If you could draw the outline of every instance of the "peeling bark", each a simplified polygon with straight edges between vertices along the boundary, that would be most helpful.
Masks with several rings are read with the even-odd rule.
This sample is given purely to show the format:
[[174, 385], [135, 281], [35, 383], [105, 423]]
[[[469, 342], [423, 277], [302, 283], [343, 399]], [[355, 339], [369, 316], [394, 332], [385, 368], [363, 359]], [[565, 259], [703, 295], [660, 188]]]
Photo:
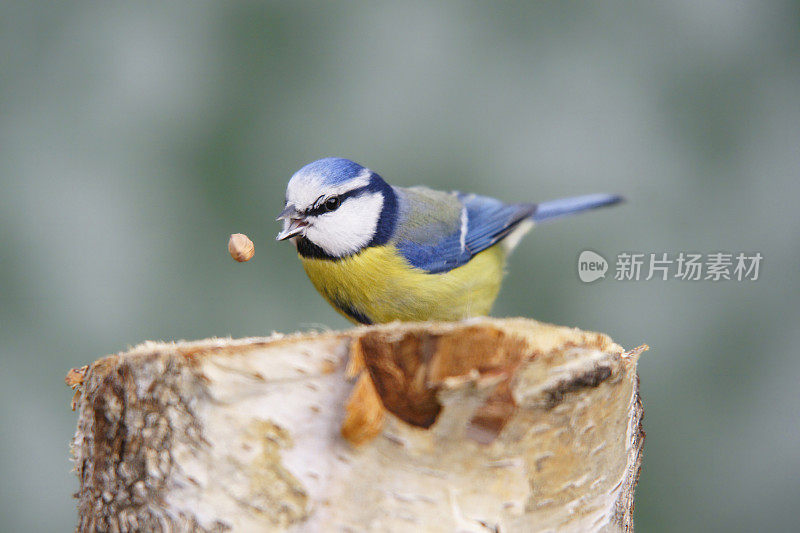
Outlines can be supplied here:
[[632, 531], [633, 498], [640, 467], [644, 435], [636, 365], [640, 350], [626, 352], [604, 335], [519, 319], [477, 319], [458, 323], [398, 323], [333, 333], [171, 343], [145, 343], [125, 353], [108, 356], [69, 376], [68, 383], [77, 388], [78, 428], [71, 448], [79, 481], [77, 530], [272, 531]]

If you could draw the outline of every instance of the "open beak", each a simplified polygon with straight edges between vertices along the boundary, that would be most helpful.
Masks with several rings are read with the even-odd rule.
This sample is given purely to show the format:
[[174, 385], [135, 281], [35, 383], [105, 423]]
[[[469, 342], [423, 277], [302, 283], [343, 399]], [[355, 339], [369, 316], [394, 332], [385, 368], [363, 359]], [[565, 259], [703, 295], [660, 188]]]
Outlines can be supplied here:
[[276, 240], [280, 241], [285, 240], [303, 233], [308, 225], [308, 223], [305, 219], [296, 209], [294, 205], [288, 204], [276, 219], [277, 221], [284, 220], [284, 229], [276, 236]]

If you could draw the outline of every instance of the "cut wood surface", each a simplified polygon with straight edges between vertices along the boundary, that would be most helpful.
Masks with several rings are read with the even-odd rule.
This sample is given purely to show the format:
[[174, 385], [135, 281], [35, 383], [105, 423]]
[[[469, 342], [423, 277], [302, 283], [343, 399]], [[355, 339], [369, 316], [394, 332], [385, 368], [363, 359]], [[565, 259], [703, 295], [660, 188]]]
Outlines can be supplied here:
[[80, 484], [78, 495], [78, 531], [330, 531], [431, 532], [632, 531], [634, 492], [639, 473], [644, 435], [636, 369], [640, 349], [627, 352], [605, 335], [526, 320], [484, 318], [455, 323], [397, 323], [336, 332], [170, 343], [148, 342], [70, 373], [68, 382], [77, 388], [78, 425], [71, 450]]

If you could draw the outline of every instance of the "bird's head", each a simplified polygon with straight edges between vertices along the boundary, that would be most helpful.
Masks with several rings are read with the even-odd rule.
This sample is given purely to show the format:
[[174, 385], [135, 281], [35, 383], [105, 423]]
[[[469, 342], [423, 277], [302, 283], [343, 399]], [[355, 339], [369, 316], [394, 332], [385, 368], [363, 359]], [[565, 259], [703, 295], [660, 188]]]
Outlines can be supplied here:
[[337, 258], [353, 254], [368, 246], [384, 243], [393, 226], [396, 207], [396, 198], [390, 186], [379, 176], [365, 167], [344, 158], [324, 158], [306, 165], [293, 175], [287, 187], [285, 207], [276, 220], [283, 220], [283, 230], [277, 235], [276, 240], [292, 239], [298, 246], [309, 243], [324, 255]]

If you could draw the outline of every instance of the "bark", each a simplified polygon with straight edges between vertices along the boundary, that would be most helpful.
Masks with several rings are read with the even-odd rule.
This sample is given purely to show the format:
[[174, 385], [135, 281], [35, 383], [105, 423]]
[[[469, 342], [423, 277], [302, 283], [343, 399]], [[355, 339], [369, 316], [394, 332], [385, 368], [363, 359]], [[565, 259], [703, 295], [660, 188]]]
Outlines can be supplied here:
[[478, 319], [457, 323], [398, 323], [330, 333], [171, 343], [147, 342], [125, 353], [108, 356], [67, 377], [77, 390], [78, 423], [72, 449], [78, 480], [78, 530], [265, 531], [627, 531], [632, 530], [634, 490], [639, 474], [644, 436], [636, 366], [641, 348], [627, 353], [605, 335], [518, 319]]

